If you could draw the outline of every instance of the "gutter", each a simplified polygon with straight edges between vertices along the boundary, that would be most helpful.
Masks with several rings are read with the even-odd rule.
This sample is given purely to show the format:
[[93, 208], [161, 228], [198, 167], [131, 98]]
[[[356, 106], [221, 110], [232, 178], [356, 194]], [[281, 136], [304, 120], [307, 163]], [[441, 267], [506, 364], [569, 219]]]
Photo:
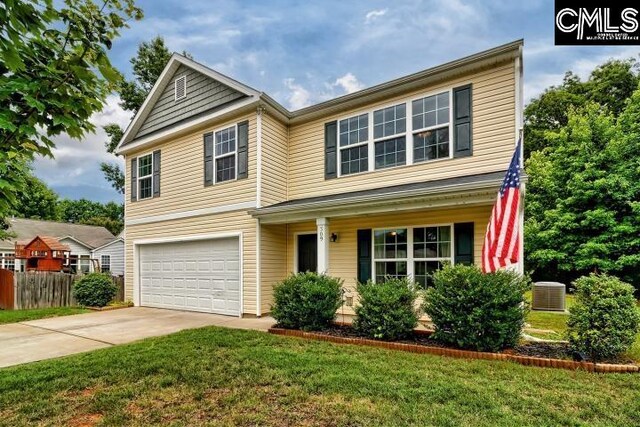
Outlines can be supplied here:
[[[488, 189], [495, 188], [497, 195], [497, 189], [504, 179], [500, 178], [473, 182], [474, 183], [455, 184], [427, 189], [415, 189], [379, 194], [358, 196], [351, 198], [344, 198], [325, 201], [317, 201], [305, 203], [281, 206], [265, 207], [265, 208], [249, 210], [248, 213], [255, 218], [261, 218], [273, 214], [287, 213], [302, 210], [318, 208], [332, 208], [339, 207], [347, 203], [361, 203], [381, 201], [388, 202], [389, 197], [416, 197], [447, 193]], [[526, 176], [523, 176], [523, 181], [526, 181]]]

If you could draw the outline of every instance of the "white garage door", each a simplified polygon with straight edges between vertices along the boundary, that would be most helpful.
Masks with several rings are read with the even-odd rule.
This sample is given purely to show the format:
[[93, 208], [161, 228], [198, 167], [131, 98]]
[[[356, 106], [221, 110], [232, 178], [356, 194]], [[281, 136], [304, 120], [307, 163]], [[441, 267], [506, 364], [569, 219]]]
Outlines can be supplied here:
[[142, 245], [139, 252], [140, 268], [140, 292], [142, 306], [198, 311], [230, 315], [240, 315], [240, 262], [238, 238], [225, 238], [225, 239], [191, 241]]

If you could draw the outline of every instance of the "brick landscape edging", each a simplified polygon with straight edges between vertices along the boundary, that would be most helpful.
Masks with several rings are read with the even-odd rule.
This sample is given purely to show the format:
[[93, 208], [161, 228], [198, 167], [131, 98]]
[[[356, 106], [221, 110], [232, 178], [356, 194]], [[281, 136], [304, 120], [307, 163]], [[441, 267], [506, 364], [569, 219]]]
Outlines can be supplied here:
[[496, 353], [454, 349], [412, 344], [374, 340], [370, 339], [341, 337], [312, 332], [306, 332], [299, 330], [294, 330], [278, 328], [269, 328], [269, 333], [276, 335], [289, 336], [336, 343], [349, 344], [382, 348], [417, 353], [423, 353], [457, 358], [512, 361], [521, 365], [576, 370], [584, 370], [589, 372], [618, 373], [640, 373], [640, 366], [634, 365], [608, 364], [597, 364], [590, 362], [579, 362], [568, 360], [543, 358], [517, 355], [506, 353]]

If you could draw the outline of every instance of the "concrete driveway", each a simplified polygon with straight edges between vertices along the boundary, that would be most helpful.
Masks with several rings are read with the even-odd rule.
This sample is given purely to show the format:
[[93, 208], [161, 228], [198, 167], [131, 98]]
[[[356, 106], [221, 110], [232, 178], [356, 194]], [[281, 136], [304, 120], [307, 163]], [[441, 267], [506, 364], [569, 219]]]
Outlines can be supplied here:
[[208, 326], [218, 326], [242, 329], [266, 330], [276, 322], [271, 318], [248, 319], [210, 314], [138, 307], [90, 313], [0, 325], [0, 367], [4, 367], [74, 354], [131, 342], [150, 337], [166, 335], [186, 329]]

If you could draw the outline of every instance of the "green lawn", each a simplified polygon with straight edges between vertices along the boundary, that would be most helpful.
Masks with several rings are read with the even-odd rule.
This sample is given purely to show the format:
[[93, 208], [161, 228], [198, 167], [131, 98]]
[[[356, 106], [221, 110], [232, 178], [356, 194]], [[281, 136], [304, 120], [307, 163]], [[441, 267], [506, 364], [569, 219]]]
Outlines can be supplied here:
[[160, 424], [183, 425], [331, 425], [342, 426], [377, 425], [505, 426], [586, 425], [628, 426], [640, 423], [640, 376], [630, 374], [607, 375], [520, 366], [509, 362], [474, 361], [280, 337], [258, 332], [224, 329], [210, 327], [69, 357], [0, 370], [0, 425], [139, 425]]
[[58, 307], [56, 308], [28, 309], [26, 310], [0, 310], [0, 324], [12, 323], [45, 318], [70, 315], [89, 312], [87, 309], [76, 307]]

